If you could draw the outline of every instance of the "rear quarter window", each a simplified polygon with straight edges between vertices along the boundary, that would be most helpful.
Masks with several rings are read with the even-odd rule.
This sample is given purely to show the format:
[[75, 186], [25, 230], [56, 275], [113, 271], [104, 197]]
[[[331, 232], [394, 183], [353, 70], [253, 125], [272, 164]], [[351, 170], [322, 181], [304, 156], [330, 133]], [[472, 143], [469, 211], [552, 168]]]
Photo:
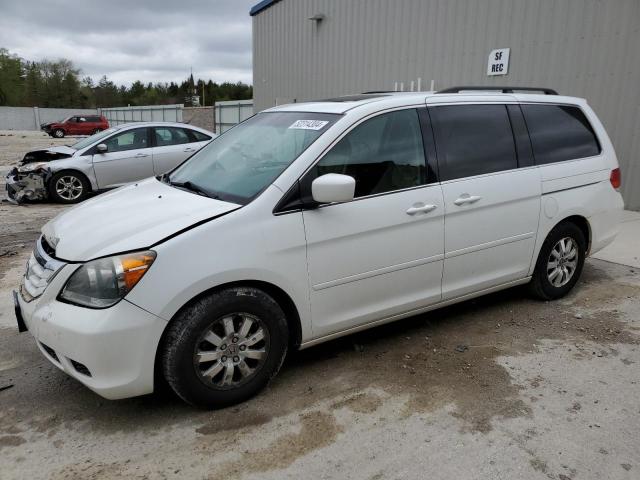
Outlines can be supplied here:
[[207, 141], [211, 140], [211, 137], [205, 134], [198, 131], [188, 129], [184, 129], [186, 133], [190, 136], [191, 142], [196, 142]]
[[574, 106], [521, 104], [521, 106], [530, 136], [536, 165], [540, 165], [589, 157], [597, 155], [602, 151], [595, 133], [581, 109]]

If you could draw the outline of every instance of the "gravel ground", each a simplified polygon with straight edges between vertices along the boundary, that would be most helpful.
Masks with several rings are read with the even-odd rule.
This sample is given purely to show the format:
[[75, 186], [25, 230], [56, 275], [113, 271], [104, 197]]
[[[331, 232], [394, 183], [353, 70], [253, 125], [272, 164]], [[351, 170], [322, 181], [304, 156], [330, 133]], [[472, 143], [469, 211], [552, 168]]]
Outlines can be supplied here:
[[[113, 479], [150, 478], [235, 479], [329, 478], [350, 479], [640, 479], [640, 380], [637, 369], [640, 362], [640, 276], [637, 269], [593, 259], [587, 262], [582, 279], [572, 294], [557, 303], [528, 300], [522, 289], [513, 289], [354, 335], [291, 355], [274, 383], [257, 398], [236, 407], [210, 412], [192, 409], [167, 393], [114, 402], [102, 399], [55, 368], [42, 357], [29, 334], [17, 334], [9, 292], [17, 285], [38, 227], [62, 208], [41, 203], [20, 207], [0, 204], [0, 386], [13, 386], [0, 392], [0, 479]], [[1, 167], [20, 158], [26, 148], [52, 139], [17, 135], [13, 138], [0, 136]]]

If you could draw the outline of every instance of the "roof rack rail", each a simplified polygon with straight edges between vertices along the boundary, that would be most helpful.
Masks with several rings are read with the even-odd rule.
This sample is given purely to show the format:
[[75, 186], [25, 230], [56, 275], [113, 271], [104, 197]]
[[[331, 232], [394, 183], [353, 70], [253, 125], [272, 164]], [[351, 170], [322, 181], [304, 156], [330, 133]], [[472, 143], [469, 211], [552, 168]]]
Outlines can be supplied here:
[[379, 94], [394, 93], [398, 93], [398, 92], [390, 90], [375, 90], [373, 91], [368, 91], [360, 93], [363, 95], [372, 94]]
[[520, 87], [514, 86], [510, 87], [506, 86], [459, 86], [455, 87], [452, 87], [437, 91], [438, 94], [447, 93], [459, 93], [462, 91], [500, 91], [503, 93], [514, 93], [514, 91], [532, 91], [541, 92], [547, 95], [558, 95], [557, 91], [549, 88], [537, 87]]

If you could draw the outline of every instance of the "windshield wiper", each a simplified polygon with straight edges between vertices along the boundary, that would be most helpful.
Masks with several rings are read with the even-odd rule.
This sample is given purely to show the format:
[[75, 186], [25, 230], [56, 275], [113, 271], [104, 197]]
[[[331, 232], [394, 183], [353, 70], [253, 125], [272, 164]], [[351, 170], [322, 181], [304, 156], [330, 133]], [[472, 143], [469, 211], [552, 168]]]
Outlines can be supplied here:
[[190, 181], [180, 182], [174, 182], [167, 178], [167, 182], [169, 185], [184, 189], [191, 191], [200, 195], [215, 199], [219, 199], [219, 197], [211, 192], [210, 192], [199, 186]]

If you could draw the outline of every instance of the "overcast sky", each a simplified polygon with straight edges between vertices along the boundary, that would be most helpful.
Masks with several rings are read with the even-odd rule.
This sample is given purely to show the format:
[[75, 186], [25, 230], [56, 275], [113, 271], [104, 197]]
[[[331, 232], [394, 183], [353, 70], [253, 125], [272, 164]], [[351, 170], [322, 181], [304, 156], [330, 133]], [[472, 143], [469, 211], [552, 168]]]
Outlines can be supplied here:
[[97, 80], [104, 74], [118, 84], [128, 84], [137, 79], [146, 82], [181, 81], [187, 77], [192, 66], [195, 78], [210, 78], [217, 82], [226, 81], [252, 83], [251, 62], [251, 19], [248, 11], [259, 0], [0, 0], [0, 46], [26, 59], [33, 60], [67, 58], [82, 70], [82, 76], [88, 75]]

